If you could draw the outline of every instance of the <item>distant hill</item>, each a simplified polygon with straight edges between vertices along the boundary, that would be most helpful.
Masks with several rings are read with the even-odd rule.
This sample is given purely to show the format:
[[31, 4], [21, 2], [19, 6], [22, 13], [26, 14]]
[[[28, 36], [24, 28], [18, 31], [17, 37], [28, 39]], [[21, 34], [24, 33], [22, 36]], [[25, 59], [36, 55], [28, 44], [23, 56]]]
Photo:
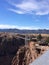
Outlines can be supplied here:
[[37, 33], [42, 34], [40, 33], [49, 34], [49, 30], [44, 29], [34, 30], [26, 30], [14, 29], [0, 29], [0, 32], [9, 32], [18, 33], [22, 33], [20, 34], [25, 33], [23, 34], [28, 33], [26, 34], [31, 33]]

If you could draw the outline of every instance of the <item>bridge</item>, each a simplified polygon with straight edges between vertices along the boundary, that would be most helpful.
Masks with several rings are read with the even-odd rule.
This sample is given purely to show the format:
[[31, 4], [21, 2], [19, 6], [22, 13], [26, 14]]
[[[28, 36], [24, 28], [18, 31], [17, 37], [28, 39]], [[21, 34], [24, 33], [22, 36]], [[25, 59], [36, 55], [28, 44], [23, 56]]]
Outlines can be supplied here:
[[15, 36], [18, 38], [26, 40], [25, 41], [25, 45], [28, 44], [29, 41], [33, 41], [36, 42], [37, 40], [37, 38], [32, 38], [31, 40], [30, 36], [26, 35], [24, 36], [26, 37], [22, 37], [22, 34], [18, 34], [21, 36]]

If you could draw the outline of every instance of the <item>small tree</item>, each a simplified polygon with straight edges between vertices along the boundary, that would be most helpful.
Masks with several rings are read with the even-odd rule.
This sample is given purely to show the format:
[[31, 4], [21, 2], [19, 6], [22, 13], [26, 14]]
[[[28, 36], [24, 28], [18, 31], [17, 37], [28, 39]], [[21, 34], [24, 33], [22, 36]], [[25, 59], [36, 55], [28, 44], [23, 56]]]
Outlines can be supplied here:
[[49, 37], [46, 38], [46, 43], [49, 43]]
[[37, 38], [39, 41], [43, 38], [42, 37], [40, 33], [37, 37]]

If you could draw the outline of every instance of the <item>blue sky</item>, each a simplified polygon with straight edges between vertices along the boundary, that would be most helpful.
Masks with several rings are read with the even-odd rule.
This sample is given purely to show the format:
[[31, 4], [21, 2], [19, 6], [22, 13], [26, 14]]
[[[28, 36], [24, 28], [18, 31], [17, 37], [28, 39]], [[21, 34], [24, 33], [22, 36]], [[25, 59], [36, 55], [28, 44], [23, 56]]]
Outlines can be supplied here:
[[25, 29], [49, 29], [49, 0], [0, 0], [0, 28], [12, 28]]

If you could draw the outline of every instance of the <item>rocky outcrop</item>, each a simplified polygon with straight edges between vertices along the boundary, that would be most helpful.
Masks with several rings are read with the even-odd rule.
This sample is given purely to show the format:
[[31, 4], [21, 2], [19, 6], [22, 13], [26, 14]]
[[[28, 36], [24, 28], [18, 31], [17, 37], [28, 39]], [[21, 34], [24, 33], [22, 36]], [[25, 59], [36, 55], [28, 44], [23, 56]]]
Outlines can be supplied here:
[[16, 38], [18, 37], [14, 34], [11, 35], [10, 33], [0, 33], [0, 65], [11, 65], [11, 62], [13, 58], [16, 54], [19, 48], [19, 47], [24, 45], [24, 40], [20, 38]]
[[[36, 42], [30, 41], [28, 42], [28, 45], [25, 45], [25, 40], [18, 37], [22, 37], [25, 38], [25, 36], [21, 35], [18, 34], [18, 35], [14, 34], [14, 33], [0, 33], [0, 65], [29, 65], [29, 63], [33, 62], [37, 57], [39, 57], [41, 54], [43, 54], [43, 53], [46, 49], [48, 49], [49, 47], [45, 47], [45, 46], [44, 47], [39, 46], [39, 47], [36, 47], [37, 45], [35, 46]], [[40, 47], [41, 47], [41, 48]]]
[[16, 56], [15, 55], [12, 61], [12, 65], [29, 65], [29, 63], [33, 62], [38, 56], [40, 53], [39, 54], [37, 49], [34, 49], [33, 52], [32, 50], [33, 54], [31, 53], [29, 46], [24, 46], [22, 47], [17, 51]]
[[12, 65], [27, 65], [31, 62], [30, 58], [31, 60], [31, 57], [30, 53], [31, 55], [29, 48], [24, 46], [25, 47], [21, 47], [17, 52], [16, 55], [13, 59], [12, 61]]

